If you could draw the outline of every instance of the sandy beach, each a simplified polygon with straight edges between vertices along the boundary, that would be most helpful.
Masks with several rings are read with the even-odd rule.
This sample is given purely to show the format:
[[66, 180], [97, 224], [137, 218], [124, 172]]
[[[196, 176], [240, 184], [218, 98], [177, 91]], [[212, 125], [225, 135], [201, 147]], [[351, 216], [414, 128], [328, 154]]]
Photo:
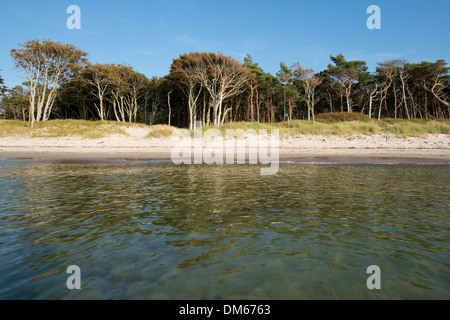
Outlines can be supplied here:
[[[420, 162], [431, 163], [450, 163], [450, 137], [446, 135], [429, 135], [425, 137], [413, 137], [403, 138], [385, 134], [381, 135], [361, 136], [332, 136], [312, 135], [292, 137], [280, 141], [280, 161], [313, 162], [400, 163]], [[46, 138], [0, 138], [0, 158], [17, 159], [72, 160], [102, 159], [129, 160], [170, 160], [172, 150], [178, 143], [170, 138], [146, 138], [147, 133], [135, 129], [126, 136], [122, 135], [112, 136], [101, 139], [84, 139], [80, 137]]]

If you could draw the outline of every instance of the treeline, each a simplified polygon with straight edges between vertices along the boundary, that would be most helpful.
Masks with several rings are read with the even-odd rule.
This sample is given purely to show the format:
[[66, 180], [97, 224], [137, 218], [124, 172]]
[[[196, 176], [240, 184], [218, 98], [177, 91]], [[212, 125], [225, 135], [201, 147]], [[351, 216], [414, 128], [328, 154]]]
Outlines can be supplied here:
[[365, 61], [347, 61], [343, 55], [331, 56], [331, 62], [326, 70], [316, 72], [297, 63], [289, 67], [282, 62], [276, 76], [265, 72], [249, 55], [241, 62], [220, 53], [196, 53], [184, 54], [173, 60], [169, 74], [163, 77], [148, 77], [135, 71], [132, 66], [124, 64], [101, 64], [88, 62], [86, 53], [72, 45], [48, 40], [32, 40], [19, 45], [18, 49], [11, 50], [11, 56], [17, 68], [24, 75], [25, 81], [22, 86], [6, 89], [0, 76], [0, 93], [3, 97], [1, 102], [3, 118], [34, 122], [56, 119], [114, 120], [125, 122], [140, 122], [148, 124], [166, 124], [193, 129], [197, 120], [206, 125], [222, 125], [229, 121], [289, 122], [295, 119], [306, 119], [314, 122], [317, 113], [358, 112], [374, 118], [435, 119], [450, 118], [450, 85], [449, 68], [444, 60], [433, 62], [409, 63], [404, 60], [392, 60], [379, 63], [375, 73], [369, 73]]

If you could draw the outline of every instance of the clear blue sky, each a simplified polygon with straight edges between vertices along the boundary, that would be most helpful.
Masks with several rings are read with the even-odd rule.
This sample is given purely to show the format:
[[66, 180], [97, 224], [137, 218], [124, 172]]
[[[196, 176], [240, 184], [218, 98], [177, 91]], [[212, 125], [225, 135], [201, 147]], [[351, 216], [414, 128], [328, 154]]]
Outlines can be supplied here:
[[[330, 62], [329, 56], [341, 53], [349, 60], [366, 60], [370, 71], [375, 71], [376, 62], [397, 58], [415, 62], [445, 59], [450, 63], [450, 0], [409, 1], [403, 0], [342, 0], [291, 0], [229, 0], [225, 1], [207, 0], [130, 0], [126, 1], [30, 0], [0, 0], [0, 28], [1, 32], [0, 59], [1, 74], [9, 87], [24, 82], [20, 74], [14, 67], [9, 54], [10, 50], [26, 40], [38, 39], [49, 39], [72, 44], [89, 53], [90, 62], [109, 63], [127, 63], [148, 77], [166, 75], [173, 59], [184, 53], [199, 51], [221, 52], [242, 61], [246, 54], [250, 53], [266, 72], [276, 73], [282, 60], [288, 65], [298, 62], [317, 71], [325, 69]], [[366, 28], [367, 7], [374, 4], [381, 8], [382, 30], [370, 30]], [[81, 8], [81, 30], [70, 30], [66, 27], [67, 7], [74, 4]]]

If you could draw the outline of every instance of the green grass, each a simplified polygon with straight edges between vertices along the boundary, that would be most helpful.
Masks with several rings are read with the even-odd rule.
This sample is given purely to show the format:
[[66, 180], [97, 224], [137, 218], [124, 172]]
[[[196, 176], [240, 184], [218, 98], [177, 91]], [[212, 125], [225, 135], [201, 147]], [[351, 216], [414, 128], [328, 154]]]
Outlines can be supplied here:
[[20, 121], [12, 120], [0, 120], [0, 137], [13, 137], [26, 136], [30, 134], [30, 129], [28, 123]]
[[420, 136], [425, 136], [429, 134], [449, 134], [450, 130], [450, 120], [406, 120], [390, 119], [382, 120], [381, 126], [383, 127], [383, 131], [389, 133], [404, 137], [413, 136], [417, 137]]
[[370, 122], [374, 120], [372, 119], [367, 116], [360, 113], [359, 113], [338, 112], [340, 113], [325, 113], [319, 114], [315, 116], [315, 120], [319, 122], [325, 123], [346, 122], [356, 121], [363, 122]]
[[[227, 130], [243, 130], [244, 132], [248, 130], [254, 130], [259, 133], [259, 130], [265, 130], [278, 129], [280, 128], [279, 124], [270, 124], [255, 122], [234, 122], [232, 123], [227, 123], [220, 127], [212, 125], [206, 126], [204, 126], [202, 131], [204, 132], [207, 130], [212, 129], [216, 129], [220, 131], [223, 135], [225, 135]], [[191, 130], [191, 135], [193, 135], [193, 130]]]
[[[221, 127], [209, 126], [203, 127], [203, 131], [210, 129], [217, 129], [225, 136], [227, 129], [236, 130], [240, 129], [245, 132], [250, 129], [254, 130], [258, 133], [262, 129], [268, 130], [279, 129], [282, 137], [302, 135], [332, 135], [345, 136], [383, 134], [391, 134], [401, 137], [411, 137], [425, 136], [429, 134], [450, 134], [450, 120], [414, 120], [384, 119], [380, 121], [367, 118], [362, 120], [342, 121], [342, 115], [333, 120], [327, 115], [326, 120], [318, 121], [314, 124], [304, 120], [293, 120], [289, 127], [287, 122], [273, 124], [253, 122], [244, 122], [228, 123]], [[145, 128], [150, 130], [148, 137], [171, 137], [174, 127], [163, 125], [149, 126], [142, 124], [116, 122], [112, 121], [96, 122], [80, 120], [54, 120], [35, 123], [35, 128], [31, 129], [28, 122], [9, 120], [0, 120], [0, 137], [60, 137], [79, 136], [86, 139], [93, 139], [102, 138], [112, 135], [127, 135], [127, 128]]]
[[279, 129], [281, 136], [286, 137], [300, 135], [330, 135], [349, 136], [356, 135], [389, 134], [393, 134], [399, 137], [418, 136], [425, 136], [429, 134], [449, 134], [450, 130], [450, 120], [412, 120], [388, 119], [380, 121], [363, 116], [362, 121], [358, 120], [354, 121], [341, 121], [341, 118], [324, 122], [317, 121], [315, 124], [304, 120], [293, 120], [289, 127], [287, 122], [274, 124], [241, 122], [225, 124], [222, 128], [211, 126], [203, 127], [204, 131], [212, 128], [220, 130], [222, 134], [225, 134], [227, 129], [240, 129], [244, 131], [251, 129], [257, 132], [261, 129], [271, 130], [272, 129]]
[[175, 128], [167, 125], [156, 125], [151, 127], [151, 131], [148, 135], [147, 137], [160, 138], [162, 138], [171, 137]]
[[34, 129], [31, 129], [30, 124], [26, 122], [10, 120], [0, 120], [0, 137], [50, 137], [52, 138], [61, 137], [80, 136], [86, 139], [93, 139], [102, 138], [116, 134], [127, 135], [125, 130], [130, 124], [121, 123], [110, 121], [100, 122], [96, 122], [81, 120], [53, 120], [41, 122], [36, 122]]

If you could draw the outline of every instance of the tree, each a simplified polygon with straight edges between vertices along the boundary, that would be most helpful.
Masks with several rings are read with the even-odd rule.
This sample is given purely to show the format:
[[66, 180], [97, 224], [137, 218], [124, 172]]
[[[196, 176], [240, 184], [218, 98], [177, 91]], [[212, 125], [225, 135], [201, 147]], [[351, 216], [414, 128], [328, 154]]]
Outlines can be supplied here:
[[[169, 77], [171, 76], [166, 76], [164, 77], [159, 79], [159, 87], [161, 88], [162, 94], [166, 95], [167, 106], [167, 122], [164, 123], [167, 123], [170, 127], [172, 123], [172, 105], [171, 101], [173, 100], [172, 94], [176, 89], [177, 86], [175, 82]], [[166, 117], [164, 116], [161, 118], [165, 119]]]
[[294, 77], [297, 81], [299, 81], [303, 89], [302, 94], [302, 99], [306, 102], [307, 106], [308, 117], [308, 121], [310, 121], [312, 116], [313, 123], [315, 123], [315, 112], [314, 107], [316, 103], [316, 89], [318, 85], [322, 82], [322, 79], [314, 74], [314, 69], [307, 69], [300, 65], [300, 63], [296, 63], [292, 66]]
[[[405, 108], [405, 111], [409, 120], [411, 117], [410, 113], [408, 109], [408, 105], [407, 101], [406, 92], [408, 90], [407, 87], [406, 79], [407, 75], [405, 72], [405, 67], [407, 63], [405, 60], [393, 60], [393, 64], [396, 69], [400, 79], [402, 87], [402, 103]], [[394, 88], [394, 94], [396, 100], [396, 93]], [[396, 119], [396, 115], [395, 113], [395, 117]], [[414, 103], [413, 100], [412, 103]]]
[[[341, 92], [341, 88], [339, 84], [335, 82], [329, 74], [329, 70], [324, 70], [316, 75], [322, 80], [318, 87], [319, 95], [325, 96], [325, 99], [322, 99], [323, 102], [327, 101], [327, 106], [325, 107], [324, 103], [322, 109], [332, 113], [335, 111], [334, 105], [335, 97]], [[342, 110], [344, 105], [341, 105]]]
[[85, 120], [98, 118], [94, 107], [97, 103], [95, 95], [92, 95], [92, 86], [89, 81], [85, 78], [85, 69], [82, 72], [60, 86], [58, 95], [56, 98], [53, 110], [54, 115], [62, 118], [81, 119]]
[[432, 93], [435, 98], [441, 103], [450, 108], [450, 102], [445, 95], [445, 90], [449, 88], [449, 77], [448, 75], [450, 68], [446, 66], [447, 64], [445, 60], [438, 60], [434, 63], [421, 63], [425, 66], [429, 68], [429, 74], [428, 81], [424, 79], [423, 85], [426, 90]]
[[270, 114], [270, 122], [274, 123], [276, 120], [276, 107], [278, 104], [278, 99], [280, 102], [284, 95], [284, 89], [286, 88], [281, 89], [281, 83], [278, 77], [276, 77], [270, 73], [266, 73], [264, 78], [267, 100], [266, 104]]
[[202, 84], [204, 88], [208, 91], [213, 102], [213, 121], [215, 125], [219, 126], [223, 125], [227, 115], [232, 108], [230, 107], [226, 109], [223, 108], [224, 101], [242, 93], [246, 90], [246, 85], [249, 79], [250, 75], [247, 69], [238, 61], [230, 57], [225, 56], [220, 53], [206, 53], [201, 55], [201, 59], [199, 64], [201, 72], [196, 73], [197, 78]]
[[197, 113], [197, 103], [202, 91], [202, 85], [198, 79], [200, 73], [204, 72], [199, 64], [200, 62], [199, 53], [193, 53], [182, 55], [172, 63], [170, 74], [171, 75], [170, 79], [178, 85], [188, 100], [189, 120], [189, 128], [190, 130], [194, 129]]
[[[3, 95], [4, 97], [4, 95], [6, 91], [6, 86], [4, 84], [4, 80], [0, 74], [0, 99]], [[1, 72], [1, 68], [0, 70]]]
[[[0, 74], [0, 101], [4, 95], [6, 91], [6, 87], [4, 85], [4, 81], [2, 77], [1, 76]], [[2, 112], [5, 117], [5, 111], [3, 106], [3, 112]], [[1, 68], [0, 70], [1, 72]]]
[[[287, 120], [286, 119], [286, 102], [287, 98], [286, 97], [287, 93], [286, 91], [287, 85], [291, 83], [292, 77], [292, 71], [288, 68], [284, 62], [280, 62], [280, 70], [277, 74], [277, 76], [284, 85], [284, 93], [283, 114], [283, 121]], [[291, 116], [291, 107], [289, 109], [289, 115], [288, 119], [290, 124]], [[290, 102], [289, 100], [289, 106], [291, 106]]]
[[[244, 65], [250, 73], [250, 78], [248, 84], [248, 91], [245, 92], [247, 100], [246, 108], [243, 110], [245, 115], [244, 118], [248, 121], [260, 121], [275, 122], [280, 100], [283, 103], [284, 92], [285, 93], [289, 92], [290, 96], [295, 96], [294, 90], [290, 89], [285, 91], [279, 78], [269, 73], [267, 73], [260, 67], [258, 63], [254, 62], [250, 54], [248, 54], [244, 61]], [[236, 99], [239, 103], [241, 97], [240, 96]]]
[[32, 128], [35, 121], [43, 121], [48, 120], [60, 85], [69, 79], [75, 72], [79, 70], [85, 65], [87, 53], [80, 50], [70, 44], [64, 44], [47, 40], [31, 40], [19, 45], [20, 49], [11, 49], [11, 56], [14, 61], [16, 67], [23, 72], [27, 81], [29, 94], [30, 106], [29, 115]]
[[[262, 68], [260, 67], [258, 63], [254, 63], [252, 58], [250, 54], [248, 54], [244, 60], [244, 64], [249, 72], [249, 86], [250, 92], [248, 96], [249, 104], [249, 120], [253, 122], [255, 119], [255, 108], [256, 110], [256, 119], [259, 123], [260, 119], [260, 109], [259, 94], [258, 87], [263, 86], [266, 79], [266, 75]], [[256, 103], [256, 108], [254, 107]]]
[[348, 112], [352, 112], [352, 108], [351, 97], [352, 88], [356, 82], [362, 79], [367, 76], [367, 69], [366, 62], [362, 61], [347, 61], [341, 53], [337, 57], [329, 56], [335, 65], [329, 64], [328, 68], [328, 72], [331, 77], [338, 81], [345, 91]]
[[8, 91], [7, 89], [7, 94], [3, 97], [2, 101], [2, 105], [4, 109], [4, 118], [11, 117], [16, 120], [21, 120], [26, 121], [27, 112], [28, 106], [28, 94], [25, 89], [21, 86], [16, 86]]
[[[445, 114], [440, 106], [443, 105], [447, 107], [447, 115], [450, 114], [449, 94], [450, 86], [450, 78], [448, 74], [449, 69], [445, 60], [437, 60], [435, 63], [424, 61], [419, 64], [408, 64], [406, 67], [406, 72], [409, 79], [411, 79], [415, 99], [419, 99], [420, 95], [423, 99], [419, 103], [419, 113], [424, 112], [426, 118], [436, 118], [445, 117]], [[432, 102], [432, 110], [429, 110], [429, 102]]]
[[[434, 62], [408, 63], [403, 60], [391, 60], [378, 63], [376, 73], [370, 74], [364, 61], [347, 61], [343, 55], [330, 56], [331, 61], [327, 69], [315, 74], [313, 70], [297, 63], [290, 67], [281, 61], [279, 71], [274, 75], [265, 72], [249, 53], [241, 62], [220, 53], [203, 52], [184, 54], [173, 60], [169, 75], [160, 78], [154, 77], [149, 79], [126, 64], [87, 63], [87, 54], [71, 45], [47, 40], [24, 41], [17, 49], [11, 50], [11, 56], [16, 66], [25, 76], [24, 88], [6, 90], [2, 76], [0, 79], [0, 97], [4, 96], [2, 107], [8, 106], [5, 116], [21, 119], [25, 116], [33, 126], [35, 121], [44, 121], [50, 118], [108, 120], [112, 119], [123, 122], [143, 122], [147, 124], [161, 123], [194, 129], [198, 120], [204, 124], [220, 126], [229, 121], [288, 122], [289, 127], [292, 120], [302, 118], [314, 122], [316, 114], [324, 112], [358, 112], [380, 119], [386, 117], [413, 119], [419, 118], [436, 119], [450, 117], [450, 68], [444, 60]], [[27, 95], [28, 110], [23, 110], [23, 94]]]
[[392, 85], [397, 71], [396, 64], [395, 60], [391, 60], [382, 63], [378, 63], [377, 71], [380, 79], [381, 98], [380, 101], [378, 113], [378, 120], [381, 120], [382, 108], [383, 102], [384, 102], [387, 110], [387, 98], [389, 89]]
[[[153, 125], [158, 118], [163, 104], [165, 100], [165, 95], [163, 92], [164, 88], [164, 84], [165, 79], [161, 79], [154, 76], [151, 80], [147, 80], [145, 84], [144, 91], [144, 123], [151, 125]], [[150, 108], [146, 107], [150, 106]], [[170, 107], [170, 101], [169, 104]]]
[[120, 122], [137, 122], [137, 115], [139, 107], [139, 102], [144, 94], [144, 89], [147, 79], [144, 75], [136, 72], [131, 66], [125, 65], [110, 65], [108, 69], [112, 85], [111, 89], [110, 101], [113, 105], [113, 109], [116, 120]]
[[172, 79], [176, 79], [188, 100], [188, 104], [190, 121], [190, 129], [194, 128], [195, 119], [197, 114], [197, 103], [204, 88], [207, 91], [211, 100], [213, 121], [214, 125], [222, 126], [228, 114], [232, 109], [231, 107], [224, 109], [224, 102], [228, 99], [240, 94], [246, 90], [246, 85], [249, 78], [249, 72], [240, 62], [230, 57], [225, 56], [220, 53], [192, 53], [188, 55], [183, 55], [173, 63], [171, 69]]
[[374, 79], [368, 83], [367, 85], [366, 83], [365, 90], [366, 91], [368, 98], [369, 96], [369, 105], [368, 114], [369, 118], [372, 118], [373, 102], [377, 95], [381, 93], [380, 89], [379, 91], [380, 86], [378, 82]]
[[91, 64], [89, 63], [84, 71], [83, 69], [82, 77], [92, 86], [91, 93], [97, 98], [99, 103], [94, 103], [94, 106], [101, 121], [106, 120], [106, 108], [105, 104], [107, 95], [109, 89], [113, 89], [114, 81], [111, 76], [114, 67], [112, 65], [104, 64]]

